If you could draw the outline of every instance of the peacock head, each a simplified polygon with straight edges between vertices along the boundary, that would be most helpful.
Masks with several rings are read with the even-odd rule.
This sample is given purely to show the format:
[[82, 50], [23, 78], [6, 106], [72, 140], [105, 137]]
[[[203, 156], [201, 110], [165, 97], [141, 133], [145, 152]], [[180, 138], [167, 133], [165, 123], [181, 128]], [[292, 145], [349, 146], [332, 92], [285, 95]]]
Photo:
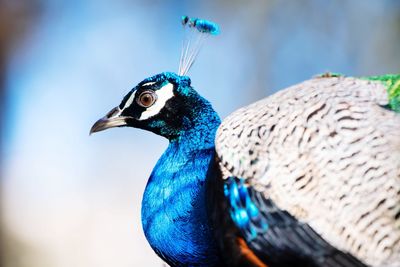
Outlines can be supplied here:
[[[205, 39], [211, 35], [215, 35], [219, 33], [218, 25], [209, 21], [184, 16], [182, 19], [182, 24], [187, 34], [183, 44], [178, 74], [167, 72], [161, 73], [146, 79], [141, 82], [130, 91], [123, 99], [120, 105], [114, 108], [92, 126], [90, 133], [98, 132], [110, 128], [127, 126], [144, 129], [166, 137], [171, 140], [179, 136], [185, 128], [191, 127], [194, 122], [199, 121], [198, 116], [214, 112], [208, 102], [197, 94], [197, 93], [191, 86], [190, 78], [185, 76], [193, 64], [202, 45]], [[216, 116], [210, 116], [211, 119]]]
[[170, 139], [176, 137], [179, 133], [186, 120], [190, 120], [190, 116], [193, 111], [193, 107], [200, 97], [191, 86], [191, 81], [189, 77], [180, 75], [170, 72], [164, 72], [151, 77], [144, 80], [134, 87], [123, 99], [121, 103], [96, 122], [91, 128], [90, 133], [98, 132], [104, 130], [115, 127], [122, 127], [126, 126], [144, 129], [166, 137]]

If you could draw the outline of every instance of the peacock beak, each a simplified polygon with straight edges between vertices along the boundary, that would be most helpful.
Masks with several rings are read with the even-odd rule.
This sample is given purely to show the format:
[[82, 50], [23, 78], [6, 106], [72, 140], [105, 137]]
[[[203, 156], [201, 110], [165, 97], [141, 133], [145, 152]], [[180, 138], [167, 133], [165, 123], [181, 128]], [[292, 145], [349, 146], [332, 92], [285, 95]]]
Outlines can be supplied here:
[[127, 125], [126, 118], [128, 117], [122, 116], [121, 115], [122, 111], [118, 106], [109, 111], [105, 116], [94, 123], [90, 130], [90, 135], [93, 133], [105, 130], [111, 128], [116, 127], [123, 126]]

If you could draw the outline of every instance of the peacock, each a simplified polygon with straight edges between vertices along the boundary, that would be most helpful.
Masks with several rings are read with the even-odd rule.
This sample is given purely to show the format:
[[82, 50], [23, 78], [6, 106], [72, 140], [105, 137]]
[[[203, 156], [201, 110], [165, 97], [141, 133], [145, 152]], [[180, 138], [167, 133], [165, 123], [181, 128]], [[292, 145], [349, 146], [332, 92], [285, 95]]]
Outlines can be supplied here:
[[356, 78], [330, 73], [324, 74], [290, 87], [234, 112], [222, 121], [209, 102], [195, 91], [187, 74], [195, 59], [204, 40], [219, 33], [218, 25], [210, 21], [184, 16], [181, 21], [188, 34], [184, 41], [178, 73], [164, 72], [140, 81], [124, 98], [121, 103], [92, 126], [91, 133], [115, 127], [132, 127], [146, 130], [169, 139], [169, 145], [156, 164], [147, 182], [142, 201], [142, 224], [145, 235], [154, 252], [171, 266], [326, 266], [330, 267], [349, 266], [377, 266], [400, 267], [400, 75], [388, 75]]

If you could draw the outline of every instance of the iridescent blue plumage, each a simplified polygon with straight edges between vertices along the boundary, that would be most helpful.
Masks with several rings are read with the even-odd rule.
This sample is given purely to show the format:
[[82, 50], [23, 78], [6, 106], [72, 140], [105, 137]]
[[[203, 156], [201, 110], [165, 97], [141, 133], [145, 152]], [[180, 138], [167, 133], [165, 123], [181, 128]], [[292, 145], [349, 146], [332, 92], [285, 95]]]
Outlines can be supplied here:
[[[220, 123], [220, 119], [207, 101], [196, 93], [190, 86], [190, 80], [186, 77], [181, 77], [171, 73], [164, 73], [145, 80], [142, 84], [161, 80], [161, 85], [173, 81], [175, 85], [175, 93], [177, 98], [181, 99], [180, 106], [181, 123], [175, 128], [175, 132], [161, 133], [170, 140], [168, 147], [155, 166], [146, 187], [142, 203], [142, 221], [145, 234], [150, 244], [157, 253], [169, 263], [178, 266], [191, 266], [195, 265], [208, 266], [216, 266], [220, 260], [217, 247], [208, 220], [206, 208], [205, 186], [206, 174], [214, 154], [214, 139], [216, 130]], [[162, 125], [166, 124], [165, 119], [157, 116], [147, 123], [151, 127], [155, 124]], [[168, 105], [174, 106], [174, 101], [170, 100], [164, 108], [167, 114]]]
[[208, 222], [205, 201], [205, 177], [213, 152], [213, 148], [205, 148], [201, 150], [195, 150], [187, 149], [188, 141], [185, 137], [183, 140], [171, 142], [168, 148], [158, 162], [151, 175], [144, 194], [142, 205], [142, 221], [145, 234], [149, 242], [155, 251], [170, 264], [179, 265], [189, 265], [214, 266], [219, 262], [218, 249]]

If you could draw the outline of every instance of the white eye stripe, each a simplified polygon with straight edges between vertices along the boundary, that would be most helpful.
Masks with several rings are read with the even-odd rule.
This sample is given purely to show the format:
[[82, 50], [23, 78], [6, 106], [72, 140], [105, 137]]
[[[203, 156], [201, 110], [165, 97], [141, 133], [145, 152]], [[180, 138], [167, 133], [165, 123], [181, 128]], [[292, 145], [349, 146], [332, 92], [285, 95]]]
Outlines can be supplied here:
[[155, 92], [157, 95], [157, 101], [143, 112], [140, 117], [139, 120], [144, 120], [149, 118], [159, 113], [161, 109], [165, 106], [166, 102], [174, 96], [173, 91], [173, 84], [169, 83], [164, 86]]
[[127, 109], [132, 103], [136, 96], [137, 90], [136, 91], [132, 93], [126, 102], [123, 108], [122, 109], [123, 111], [126, 107]]
[[149, 86], [154, 84], [157, 82], [148, 82], [142, 85], [143, 86]]

